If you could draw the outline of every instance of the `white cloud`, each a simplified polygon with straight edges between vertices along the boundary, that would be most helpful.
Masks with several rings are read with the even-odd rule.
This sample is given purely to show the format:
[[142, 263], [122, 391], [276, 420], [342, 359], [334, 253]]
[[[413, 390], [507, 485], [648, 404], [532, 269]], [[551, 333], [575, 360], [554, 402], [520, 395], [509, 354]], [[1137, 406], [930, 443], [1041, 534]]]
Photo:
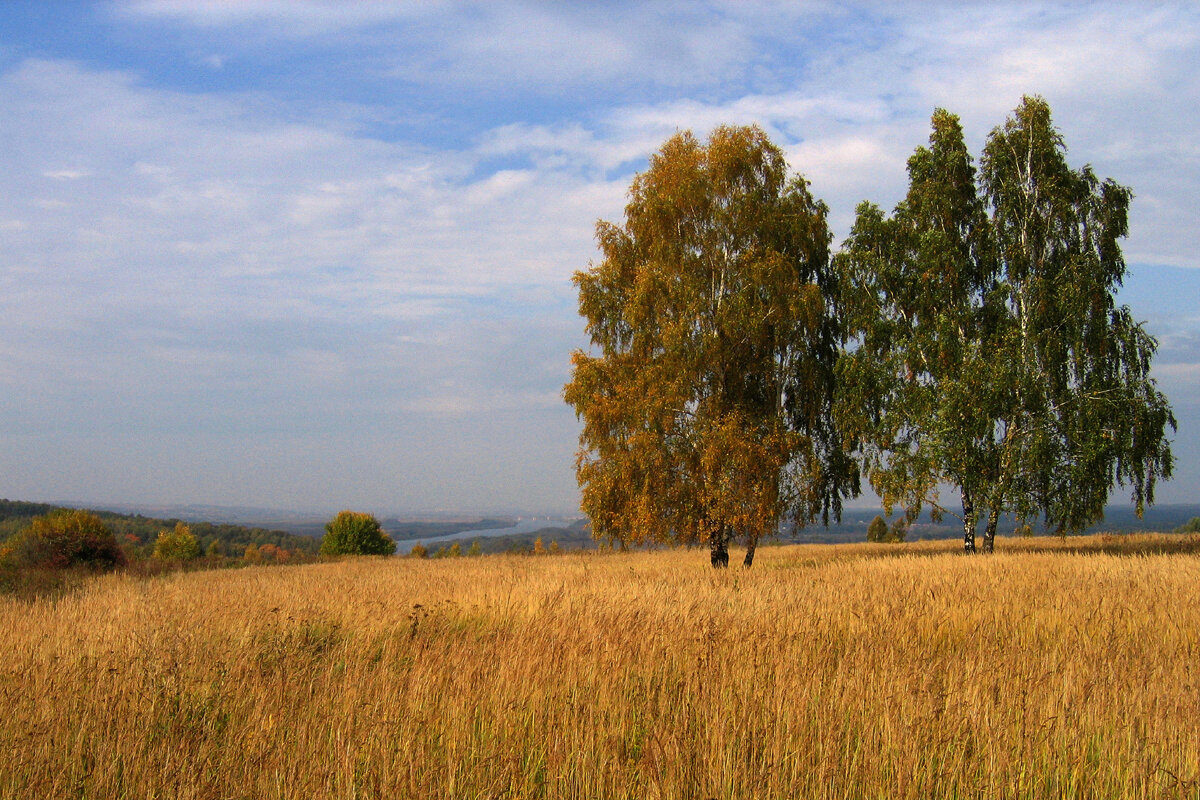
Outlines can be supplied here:
[[90, 172], [83, 170], [75, 170], [61, 169], [59, 170], [49, 170], [42, 173], [43, 176], [57, 181], [71, 181], [90, 176]]
[[273, 34], [281, 36], [308, 36], [398, 21], [435, 12], [445, 7], [445, 3], [428, 0], [347, 3], [340, 0], [239, 0], [233, 3], [226, 0], [133, 0], [113, 4], [115, 11], [124, 16], [168, 20], [203, 28], [217, 28], [250, 24], [271, 26]]

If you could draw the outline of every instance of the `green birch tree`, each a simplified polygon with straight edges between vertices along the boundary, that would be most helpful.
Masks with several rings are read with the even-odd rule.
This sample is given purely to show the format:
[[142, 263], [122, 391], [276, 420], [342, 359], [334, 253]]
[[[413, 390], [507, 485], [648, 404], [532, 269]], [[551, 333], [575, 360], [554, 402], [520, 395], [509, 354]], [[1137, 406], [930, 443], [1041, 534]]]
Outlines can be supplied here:
[[933, 114], [929, 146], [918, 148], [908, 162], [909, 192], [890, 217], [871, 204], [860, 205], [852, 232], [836, 261], [841, 281], [841, 312], [846, 326], [847, 348], [839, 364], [839, 422], [858, 447], [868, 479], [888, 510], [899, 503], [912, 520], [927, 505], [937, 519], [949, 510], [939, 498], [941, 484], [953, 484], [961, 498], [965, 546], [972, 551], [981, 500], [994, 494], [999, 462], [996, 421], [1001, 416], [1005, 393], [994, 356], [1000, 334], [997, 261], [984, 206], [977, 193], [975, 172], [957, 117], [940, 109]]
[[1128, 189], [1067, 166], [1062, 138], [1051, 124], [1049, 108], [1043, 100], [1026, 97], [1011, 119], [988, 137], [978, 181], [957, 118], [941, 109], [934, 113], [929, 148], [919, 148], [909, 162], [910, 191], [890, 218], [869, 203], [861, 206], [852, 232], [838, 260], [848, 341], [840, 367], [839, 421], [859, 449], [868, 477], [886, 505], [903, 504], [911, 519], [927, 504], [937, 516], [947, 510], [938, 500], [939, 486], [953, 484], [961, 498], [965, 551], [974, 552], [977, 521], [986, 513], [984, 550], [991, 551], [1001, 513], [1041, 518], [1060, 532], [1076, 531], [1100, 519], [1113, 485], [1131, 485], [1138, 513], [1152, 500], [1156, 479], [1171, 475], [1171, 455], [1165, 429], [1175, 426], [1168, 403], [1148, 374], [1156, 343], [1112, 297], [1126, 271], [1118, 240], [1127, 234]]
[[[1109, 179], [1099, 180], [1089, 166], [1073, 170], [1066, 161], [1066, 147], [1044, 99], [1027, 96], [1005, 124], [991, 132], [981, 160], [981, 185], [991, 208], [992, 223], [1004, 272], [1005, 307], [1011, 321], [1004, 357], [1011, 366], [1013, 408], [1005, 423], [1004, 457], [1013, 477], [1004, 488], [1018, 514], [1040, 513], [1059, 532], [1075, 532], [1100, 519], [1114, 485], [1130, 487], [1138, 516], [1153, 499], [1157, 479], [1170, 477], [1173, 461], [1166, 429], [1176, 429], [1170, 406], [1149, 372], [1157, 343], [1134, 318], [1129, 308], [1115, 304], [1114, 293], [1124, 280], [1126, 264], [1118, 241], [1127, 235], [1131, 191]], [[994, 514], [985, 533], [985, 549], [990, 550], [995, 534]]]
[[775, 533], [783, 520], [798, 525], [840, 514], [842, 497], [858, 492], [856, 465], [842, 450], [830, 415], [838, 335], [830, 304], [834, 288], [825, 205], [812, 197], [803, 178], [789, 175], [782, 152], [757, 127], [720, 127], [703, 144], [687, 132], [671, 137], [633, 182], [623, 224], [597, 223], [597, 238], [603, 259], [574, 277], [593, 350], [572, 354], [572, 376], [563, 393], [583, 423], [577, 465], [583, 507], [597, 537], [624, 544], [650, 541], [708, 545], [713, 567], [728, 565], [728, 544], [740, 537], [746, 544], [745, 566], [751, 565], [758, 539]]

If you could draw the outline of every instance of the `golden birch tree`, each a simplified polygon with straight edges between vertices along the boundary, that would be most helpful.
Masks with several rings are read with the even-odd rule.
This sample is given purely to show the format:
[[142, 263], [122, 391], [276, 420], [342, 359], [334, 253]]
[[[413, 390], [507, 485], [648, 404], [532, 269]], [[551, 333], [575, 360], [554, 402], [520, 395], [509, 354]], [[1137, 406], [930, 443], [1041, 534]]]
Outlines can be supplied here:
[[720, 127], [703, 143], [686, 131], [669, 139], [633, 181], [623, 224], [597, 223], [601, 260], [573, 276], [592, 348], [572, 354], [572, 376], [563, 393], [583, 423], [577, 466], [583, 509], [591, 520], [594, 536], [623, 544], [651, 541], [708, 545], [713, 567], [727, 566], [729, 543], [740, 538], [748, 547], [744, 564], [750, 566], [758, 539], [777, 533], [782, 522], [798, 525], [840, 514], [842, 498], [857, 492], [857, 467], [842, 451], [830, 412], [839, 335], [831, 311], [833, 288], [825, 205], [812, 197], [803, 178], [789, 174], [782, 152], [756, 127]]

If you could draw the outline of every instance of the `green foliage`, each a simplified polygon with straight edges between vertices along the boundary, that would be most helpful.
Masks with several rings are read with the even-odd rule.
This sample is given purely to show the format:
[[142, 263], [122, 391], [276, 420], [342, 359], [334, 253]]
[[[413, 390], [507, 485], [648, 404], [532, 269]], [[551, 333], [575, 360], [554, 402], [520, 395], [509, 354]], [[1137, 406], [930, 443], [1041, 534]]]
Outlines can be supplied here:
[[447, 552], [447, 557], [462, 557], [462, 550], [460, 542], [454, 542], [449, 548]]
[[1165, 430], [1176, 426], [1169, 404], [1148, 373], [1158, 343], [1135, 322], [1129, 307], [1115, 305], [1114, 295], [1127, 270], [1118, 240], [1128, 235], [1128, 210], [1133, 192], [1109, 179], [1100, 181], [1088, 166], [1074, 170], [1065, 161], [1066, 145], [1051, 120], [1049, 105], [1039, 98], [1026, 98], [1011, 118], [989, 136], [981, 163], [981, 185], [992, 209], [992, 224], [1003, 271], [1003, 290], [1008, 323], [1003, 357], [1012, 389], [1005, 420], [1011, 439], [1005, 445], [1000, 486], [1018, 514], [1040, 513], [1060, 532], [1074, 532], [1101, 518], [1113, 485], [1130, 485], [1138, 516], [1153, 499], [1157, 477], [1170, 477], [1173, 460]]
[[632, 184], [623, 226], [598, 222], [597, 237], [603, 260], [573, 277], [594, 354], [574, 352], [572, 377], [563, 394], [583, 422], [577, 466], [583, 506], [597, 538], [624, 543], [658, 541], [710, 544], [714, 566], [726, 563], [728, 542], [737, 535], [751, 543], [776, 532], [782, 519], [803, 526], [819, 515], [840, 514], [842, 497], [857, 492], [857, 472], [829, 423], [837, 340], [825, 205], [813, 198], [801, 176], [789, 176], [782, 152], [756, 127], [720, 127], [704, 145], [687, 132], [671, 137]]
[[1200, 517], [1193, 517], [1186, 523], [1175, 529], [1175, 533], [1200, 533]]
[[382, 530], [379, 522], [372, 514], [345, 510], [338, 513], [333, 520], [326, 524], [326, 533], [321, 543], [320, 551], [321, 555], [389, 555], [395, 552], [396, 544]]
[[1166, 429], [1175, 425], [1169, 406], [1148, 371], [1157, 343], [1112, 298], [1126, 271], [1118, 240], [1127, 234], [1128, 189], [1067, 165], [1063, 140], [1050, 121], [1049, 107], [1039, 98], [1026, 98], [1013, 116], [987, 139], [978, 180], [957, 118], [940, 109], [933, 116], [929, 148], [918, 148], [909, 161], [909, 192], [890, 217], [863, 203], [838, 264], [847, 341], [839, 367], [838, 424], [857, 443], [868, 478], [888, 508], [901, 503], [911, 520], [927, 504], [938, 518], [945, 510], [937, 489], [947, 482], [959, 490], [966, 550], [973, 551], [977, 520], [986, 513], [985, 549], [990, 549], [1001, 513], [1012, 512], [1022, 519], [1039, 516], [1061, 531], [1076, 531], [1101, 518], [1113, 484], [1131, 485], [1138, 513], [1152, 500], [1156, 479], [1170, 476], [1172, 461]]
[[903, 542], [907, 535], [907, 519], [903, 516], [899, 517], [889, 525], [882, 515], [877, 515], [868, 526], [867, 536], [868, 542], [883, 543], [894, 543]]
[[162, 530], [154, 544], [153, 557], [160, 560], [176, 560], [183, 561], [198, 558], [201, 554], [200, 545], [187, 523], [179, 522], [172, 531]]
[[418, 542], [410, 549], [409, 557], [422, 559], [427, 558], [429, 554], [427, 548]]
[[482, 553], [482, 548], [479, 540], [475, 539], [471, 544], [467, 552], [467, 556], [480, 556]]

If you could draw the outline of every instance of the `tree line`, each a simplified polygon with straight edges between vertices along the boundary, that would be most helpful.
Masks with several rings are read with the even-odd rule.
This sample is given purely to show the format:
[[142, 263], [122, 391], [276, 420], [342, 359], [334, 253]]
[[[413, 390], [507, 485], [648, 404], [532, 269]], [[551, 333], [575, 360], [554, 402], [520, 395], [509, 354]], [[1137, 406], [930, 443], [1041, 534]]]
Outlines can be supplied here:
[[[1113, 296], [1127, 272], [1119, 241], [1128, 234], [1129, 188], [1067, 163], [1065, 143], [1043, 99], [1027, 96], [1009, 118], [989, 134], [977, 167], [955, 114], [935, 110], [928, 142], [909, 157], [906, 197], [889, 213], [866, 201], [858, 207], [850, 236], [834, 254], [825, 203], [813, 197], [803, 177], [789, 173], [782, 151], [758, 127], [719, 127], [703, 144], [687, 131], [669, 138], [631, 185], [623, 224], [597, 223], [600, 261], [573, 276], [592, 348], [575, 352], [564, 396], [583, 423], [576, 468], [584, 509], [597, 536], [614, 541], [708, 544], [712, 566], [725, 566], [732, 541], [743, 541], [749, 567], [758, 541], [781, 530], [840, 518], [843, 501], [860, 495], [864, 478], [890, 514], [897, 505], [911, 521], [923, 511], [961, 516], [965, 552], [975, 552], [977, 525], [984, 523], [983, 551], [992, 550], [1002, 514], [1067, 534], [1099, 521], [1114, 485], [1129, 487], [1139, 516], [1173, 466], [1168, 433], [1176, 428], [1171, 408], [1149, 373], [1157, 342]], [[943, 497], [948, 486], [957, 496], [960, 514]]]
[[[186, 524], [197, 540], [202, 552], [215, 548], [225, 554], [239, 554], [252, 545], [257, 548], [267, 546], [315, 556], [320, 542], [310, 537], [296, 535], [285, 531], [223, 523], [197, 522], [184, 522], [175, 518], [166, 519], [104, 511], [91, 511], [135, 559], [150, 557], [161, 532], [173, 530], [180, 524]], [[74, 510], [48, 504], [0, 499], [0, 544], [29, 529], [34, 518], [62, 511]]]

